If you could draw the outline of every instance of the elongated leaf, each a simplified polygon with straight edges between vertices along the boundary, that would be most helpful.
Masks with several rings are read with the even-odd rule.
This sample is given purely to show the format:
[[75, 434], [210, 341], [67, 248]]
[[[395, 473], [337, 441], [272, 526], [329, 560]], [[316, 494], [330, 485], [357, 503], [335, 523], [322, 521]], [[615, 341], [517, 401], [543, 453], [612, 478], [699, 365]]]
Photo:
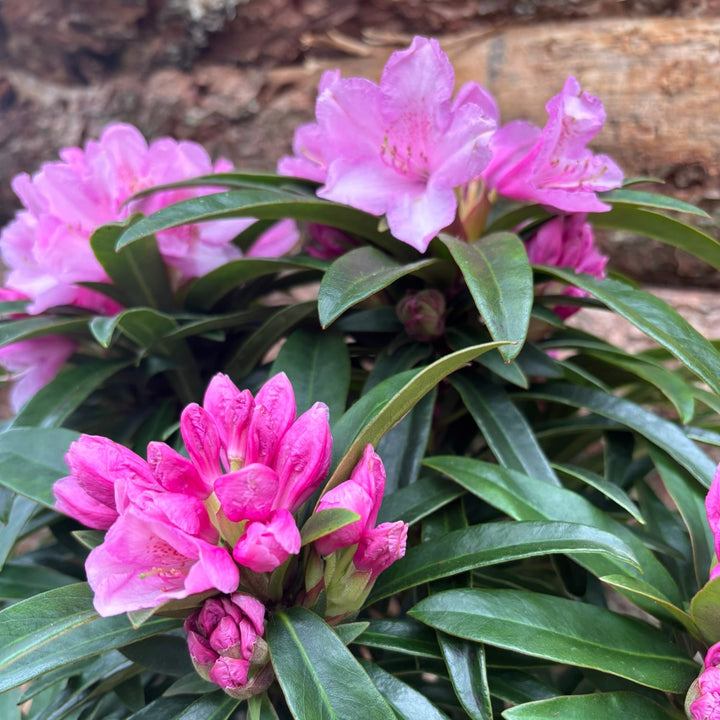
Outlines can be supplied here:
[[165, 335], [178, 329], [177, 322], [171, 317], [165, 314], [149, 308], [141, 307], [126, 310], [111, 317], [95, 317], [90, 324], [91, 332], [100, 345], [106, 348], [112, 344], [115, 332], [119, 331], [143, 349], [147, 349], [160, 343], [160, 339]]
[[357, 521], [361, 518], [356, 512], [343, 508], [330, 508], [313, 513], [301, 529], [301, 534], [302, 546], [306, 545], [340, 528]]
[[81, 333], [87, 330], [87, 318], [79, 317], [50, 317], [40, 316], [27, 319], [0, 322], [0, 347], [19, 341], [47, 335], [66, 335], [74, 333]]
[[129, 362], [98, 362], [86, 363], [63, 371], [48, 384], [41, 388], [25, 405], [11, 423], [11, 427], [40, 427], [44, 428], [59, 427], [82, 403], [89, 395], [109, 378], [127, 366]]
[[634, 555], [640, 562], [642, 573], [637, 573], [628, 564], [619, 565], [615, 562], [600, 556], [586, 556], [577, 560], [598, 576], [622, 573], [640, 577], [658, 589], [675, 604], [682, 604], [682, 596], [671, 576], [640, 539], [626, 527], [601, 511], [580, 495], [563, 488], [553, 486], [531, 477], [496, 465], [462, 457], [444, 456], [425, 459], [424, 464], [446, 474], [474, 494], [518, 520], [537, 520], [546, 519], [584, 524], [607, 532], [620, 538], [631, 548]]
[[707, 520], [705, 501], [705, 494], [686, 473], [668, 458], [666, 454], [650, 445], [650, 454], [663, 482], [679, 511], [688, 530], [692, 547], [695, 573], [699, 587], [707, 581], [714, 554], [714, 544], [713, 535]]
[[710, 236], [678, 219], [638, 207], [618, 204], [610, 212], [593, 214], [590, 222], [597, 227], [622, 230], [636, 233], [682, 249], [703, 260], [716, 268], [720, 268], [720, 244]]
[[47, 567], [22, 562], [18, 560], [14, 560], [5, 564], [0, 575], [0, 600], [6, 600], [17, 601], [49, 590], [58, 587], [77, 582], [78, 580]]
[[318, 298], [318, 313], [322, 327], [327, 327], [347, 309], [382, 290], [400, 278], [439, 262], [434, 259], [426, 259], [406, 264], [402, 264], [376, 248], [365, 246], [346, 253], [333, 262], [321, 282]]
[[378, 219], [359, 210], [310, 196], [301, 196], [296, 193], [281, 189], [259, 188], [248, 188], [197, 197], [166, 207], [134, 224], [123, 233], [116, 246], [118, 250], [127, 245], [161, 230], [202, 221], [238, 217], [253, 217], [259, 219], [276, 219], [291, 218], [326, 224], [375, 241], [387, 240], [388, 234], [378, 232]]
[[[627, 205], [651, 209], [666, 210], [691, 214], [706, 218], [710, 217], [705, 211], [691, 204], [670, 196], [654, 193], [620, 188], [603, 193], [601, 197], [604, 202], [610, 203], [613, 207]], [[595, 215], [592, 220], [595, 225]]]
[[684, 720], [684, 716], [670, 706], [662, 707], [644, 696], [629, 692], [619, 691], [606, 693], [557, 697], [524, 704], [503, 711], [502, 715], [507, 720], [554, 720], [558, 718], [565, 720], [610, 720], [610, 718], [634, 718], [645, 720]]
[[298, 413], [302, 413], [318, 401], [324, 402], [329, 408], [331, 423], [343, 413], [350, 382], [350, 361], [348, 349], [342, 336], [333, 332], [313, 333], [302, 329], [293, 332], [282, 347], [272, 367], [271, 375], [284, 371], [293, 385]]
[[436, 634], [426, 626], [410, 618], [406, 617], [398, 620], [383, 620], [371, 621], [370, 625], [357, 639], [357, 643], [371, 647], [398, 652], [423, 658], [438, 659], [442, 657], [438, 644]]
[[21, 535], [27, 523], [37, 508], [36, 503], [23, 497], [17, 497], [12, 506], [7, 523], [0, 525], [0, 571], [11, 552], [17, 540]]
[[92, 592], [86, 584], [82, 583], [58, 588], [22, 601], [3, 610], [0, 614], [0, 624], [3, 628], [3, 643], [0, 647], [0, 692], [16, 686], [55, 668], [117, 648], [178, 626], [179, 620], [152, 618], [139, 629], [133, 629], [125, 616], [99, 618], [92, 606]]
[[362, 662], [363, 667], [377, 688], [390, 704], [399, 720], [444, 720], [449, 720], [447, 715], [443, 713], [422, 694], [407, 684], [370, 662]]
[[376, 445], [382, 436], [405, 416], [427, 392], [431, 390], [443, 379], [479, 355], [499, 346], [503, 343], [489, 343], [479, 346], [474, 346], [452, 353], [417, 371], [409, 371], [388, 379], [363, 396], [360, 401], [346, 412], [333, 429], [334, 442], [333, 459], [341, 458], [326, 487], [325, 492], [347, 479], [368, 443]]
[[493, 720], [493, 715], [487, 678], [484, 648], [480, 645], [461, 640], [442, 633], [438, 633], [438, 640], [453, 686], [463, 708], [472, 720]]
[[469, 374], [458, 374], [450, 381], [460, 394], [465, 405], [482, 432], [485, 439], [493, 453], [500, 462], [509, 468], [525, 472], [550, 484], [559, 485], [559, 481], [538, 443], [528, 423], [502, 388]]
[[713, 644], [720, 641], [720, 578], [715, 578], [704, 585], [696, 595], [691, 599], [690, 614], [692, 619], [708, 643]]
[[500, 348], [500, 352], [508, 363], [520, 352], [527, 333], [533, 299], [533, 278], [527, 254], [521, 240], [514, 233], [500, 232], [484, 236], [474, 243], [467, 243], [448, 235], [441, 235], [440, 239], [447, 247], [461, 271], [477, 307], [493, 339], [510, 341], [515, 344]]
[[452, 483], [448, 483], [437, 477], [422, 477], [411, 485], [400, 489], [384, 497], [378, 517], [378, 523], [389, 522], [403, 520], [411, 525], [461, 496], [464, 492], [462, 488]]
[[667, 640], [664, 633], [638, 620], [616, 614], [603, 608], [558, 597], [524, 591], [467, 589], [439, 592], [422, 601], [410, 611], [411, 616], [443, 632], [477, 642], [481, 642], [562, 663], [590, 668], [629, 679], [643, 685], [670, 692], [683, 693], [697, 674], [697, 665]]
[[267, 693], [264, 693], [260, 696], [254, 696], [248, 699], [248, 713], [247, 720], [278, 720], [278, 716], [268, 697]]
[[0, 717], [2, 717], [6, 720], [22, 720], [21, 711], [19, 700], [20, 694], [19, 690], [14, 689], [5, 693], [0, 694]]
[[587, 409], [600, 415], [615, 420], [632, 429], [664, 450], [682, 466], [688, 470], [703, 486], [709, 487], [715, 470], [715, 464], [674, 424], [627, 400], [593, 389], [558, 383], [549, 383], [524, 395], [548, 400], [575, 407]]
[[275, 672], [293, 716], [297, 720], [355, 720], [359, 717], [371, 717], [375, 720], [396, 720], [393, 712], [357, 661], [338, 637], [325, 622], [310, 612], [299, 607], [294, 607], [285, 611], [275, 612], [267, 626], [267, 639]]
[[130, 716], [129, 720], [228, 720], [238, 707], [241, 701], [233, 698], [221, 691], [203, 695], [198, 699], [186, 696], [161, 697], [141, 710]]
[[629, 321], [671, 353], [720, 395], [720, 375], [717, 370], [720, 365], [720, 353], [675, 310], [653, 295], [615, 280], [597, 280], [587, 275], [578, 275], [566, 269], [543, 266], [540, 269], [564, 282], [581, 288]]
[[503, 522], [478, 525], [455, 531], [410, 549], [407, 554], [380, 575], [372, 592], [369, 602], [433, 580], [489, 565], [513, 561], [528, 557], [556, 553], [600, 553], [640, 568], [630, 548], [616, 536], [589, 526], [564, 522]]
[[229, 292], [251, 279], [279, 273], [288, 270], [314, 270], [323, 271], [329, 264], [325, 261], [313, 258], [295, 257], [297, 258], [244, 258], [231, 261], [204, 275], [193, 282], [186, 295], [185, 303], [188, 307], [204, 310], [209, 310]]
[[52, 483], [70, 473], [64, 457], [71, 443], [79, 437], [79, 433], [59, 428], [14, 428], [0, 434], [0, 484], [23, 496], [50, 508], [54, 508], [54, 497], [52, 493]]
[[271, 307], [259, 307], [220, 315], [201, 316], [198, 318], [182, 324], [181, 326], [165, 335], [166, 340], [170, 340], [212, 333], [212, 332], [229, 328], [236, 330], [249, 327], [253, 327], [267, 319], [272, 313]]
[[270, 317], [244, 341], [226, 365], [225, 372], [234, 377], [243, 377], [250, 373], [260, 362], [268, 350], [291, 329], [306, 317], [315, 312], [316, 306], [315, 301], [308, 301], [286, 306], [278, 310]]
[[161, 310], [172, 310], [174, 303], [166, 266], [159, 252], [157, 242], [153, 236], [148, 236], [128, 247], [116, 252], [115, 247], [118, 239], [127, 227], [127, 223], [114, 223], [99, 227], [91, 236], [90, 243], [95, 256], [113, 282], [133, 306], [145, 306]]

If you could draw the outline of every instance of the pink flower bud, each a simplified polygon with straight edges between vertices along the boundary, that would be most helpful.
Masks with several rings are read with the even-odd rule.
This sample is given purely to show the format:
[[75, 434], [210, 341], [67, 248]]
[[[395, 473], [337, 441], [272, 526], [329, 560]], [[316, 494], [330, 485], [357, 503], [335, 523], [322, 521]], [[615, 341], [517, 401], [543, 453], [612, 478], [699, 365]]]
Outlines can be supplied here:
[[259, 573], [270, 572], [284, 563], [289, 556], [299, 552], [301, 544], [300, 534], [291, 513], [284, 509], [273, 510], [267, 521], [252, 521], [247, 524], [244, 535], [240, 538], [233, 551], [233, 557], [239, 564]]
[[308, 255], [328, 260], [334, 260], [354, 248], [359, 246], [358, 241], [346, 233], [333, 227], [326, 225], [314, 223], [308, 223], [307, 228], [310, 238], [305, 248]]
[[445, 316], [446, 304], [444, 295], [439, 291], [432, 289], [426, 289], [415, 292], [409, 291], [398, 304], [396, 310], [397, 315], [403, 324], [408, 335], [419, 342], [429, 342], [442, 336], [445, 330]]
[[211, 489], [201, 478], [194, 464], [171, 448], [165, 443], [153, 441], [148, 444], [147, 451], [148, 464], [155, 479], [166, 490], [173, 493], [180, 493], [204, 499], [210, 494]]
[[195, 402], [185, 407], [181, 415], [180, 427], [182, 437], [191, 459], [204, 481], [211, 487], [215, 479], [223, 473], [220, 460], [221, 446], [218, 430], [211, 415]]
[[256, 395], [253, 413], [250, 423], [247, 444], [247, 462], [257, 462], [272, 466], [277, 452], [279, 441], [287, 431], [295, 419], [296, 409], [293, 389], [285, 373], [280, 373], [267, 381]]
[[278, 477], [274, 470], [258, 463], [253, 463], [235, 472], [226, 474], [218, 478], [214, 484], [215, 493], [227, 518], [235, 523], [244, 520], [265, 520], [270, 514], [279, 486]]
[[397, 560], [404, 556], [406, 547], [408, 524], [401, 521], [390, 523], [384, 523], [365, 532], [360, 540], [357, 550], [353, 558], [354, 565], [360, 571], [371, 571], [371, 581]]

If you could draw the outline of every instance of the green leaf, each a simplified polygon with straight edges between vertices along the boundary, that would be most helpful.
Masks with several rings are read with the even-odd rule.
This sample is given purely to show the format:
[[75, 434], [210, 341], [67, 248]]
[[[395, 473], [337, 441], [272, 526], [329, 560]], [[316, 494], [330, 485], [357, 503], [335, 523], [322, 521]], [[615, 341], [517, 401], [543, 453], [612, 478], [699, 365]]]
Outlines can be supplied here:
[[697, 674], [697, 664], [688, 658], [667, 640], [665, 633], [633, 618], [622, 616], [600, 607], [563, 598], [524, 591], [464, 589], [437, 593], [422, 601], [409, 611], [411, 616], [437, 629], [455, 636], [566, 664], [594, 669], [625, 678], [646, 686], [669, 692], [683, 693]]
[[55, 501], [52, 491], [52, 486], [55, 481], [69, 474], [69, 469], [63, 458], [71, 443], [79, 437], [79, 433], [59, 428], [12, 428], [0, 434], [0, 484], [21, 495], [52, 509]]
[[286, 306], [277, 310], [256, 330], [243, 342], [226, 364], [225, 372], [232, 377], [245, 377], [260, 363], [263, 357], [272, 346], [290, 330], [309, 315], [314, 313], [316, 308], [316, 301], [305, 301]]
[[63, 370], [49, 383], [40, 389], [23, 407], [11, 423], [10, 427], [31, 427], [46, 428], [59, 427], [83, 402], [88, 396], [108, 379], [127, 366], [128, 362], [94, 361]]
[[462, 495], [465, 491], [456, 484], [448, 483], [440, 478], [432, 476], [420, 478], [410, 485], [400, 489], [384, 497], [378, 516], [378, 523], [389, 522], [403, 520], [411, 525], [448, 504]]
[[692, 599], [690, 607], [690, 616], [708, 643], [713, 644], [720, 641], [720, 578], [715, 578], [704, 585]]
[[109, 317], [102, 316], [96, 317], [90, 322], [90, 330], [97, 341], [102, 347], [107, 348], [111, 346], [115, 332], [118, 331], [124, 335], [144, 350], [154, 347], [162, 347], [162, 339], [165, 335], [176, 331], [178, 327], [176, 320], [168, 315], [146, 307], [138, 307], [126, 310]]
[[321, 324], [325, 329], [346, 310], [382, 290], [400, 278], [437, 263], [437, 259], [426, 259], [406, 264], [402, 264], [374, 247], [364, 246], [347, 252], [332, 263], [321, 282], [318, 298], [318, 312]]
[[463, 373], [453, 377], [451, 381], [460, 394], [465, 405], [480, 429], [491, 450], [499, 462], [511, 469], [521, 471], [553, 485], [559, 485], [559, 481], [527, 421], [501, 387], [487, 382], [477, 376]]
[[0, 525], [0, 571], [11, 552], [16, 542], [23, 532], [26, 525], [37, 509], [36, 503], [23, 497], [17, 497], [12, 506], [7, 523]]
[[183, 324], [175, 330], [167, 333], [164, 337], [169, 340], [208, 334], [218, 330], [229, 328], [235, 331], [245, 328], [251, 328], [256, 326], [258, 322], [264, 321], [272, 312], [271, 307], [258, 307], [247, 310], [243, 310], [219, 315], [201, 316]]
[[179, 620], [153, 618], [140, 629], [133, 629], [125, 615], [105, 618], [100, 618], [92, 607], [92, 592], [85, 582], [58, 588], [17, 603], [0, 612], [0, 623], [3, 628], [3, 643], [0, 647], [0, 692], [19, 685], [53, 669], [120, 647], [178, 626]]
[[374, 664], [369, 662], [362, 662], [363, 667], [377, 688], [390, 704], [399, 720], [449, 720], [447, 715], [443, 713], [422, 694], [410, 686]]
[[58, 587], [77, 582], [77, 579], [63, 574], [49, 567], [26, 563], [20, 560], [14, 560], [5, 564], [0, 575], [0, 600], [18, 601]]
[[527, 333], [533, 300], [533, 276], [524, 245], [517, 235], [505, 231], [484, 236], [479, 240], [470, 244], [448, 235], [439, 236], [449, 250], [463, 275], [477, 307], [493, 339], [511, 341], [513, 345], [500, 348], [500, 352], [508, 363], [520, 352]]
[[286, 373], [293, 387], [298, 413], [302, 413], [318, 401], [324, 402], [329, 408], [331, 425], [344, 412], [350, 380], [350, 361], [348, 348], [342, 336], [333, 332], [312, 332], [299, 328], [291, 334], [280, 350], [271, 370], [271, 376], [282, 371]]
[[493, 720], [493, 715], [487, 678], [484, 646], [458, 639], [442, 633], [438, 633], [438, 640], [449, 675], [457, 696], [464, 710], [472, 720]]
[[716, 268], [720, 268], [720, 244], [711, 237], [694, 227], [674, 218], [659, 213], [628, 205], [617, 205], [609, 212], [592, 214], [590, 220], [593, 226], [600, 228], [616, 229], [639, 234], [682, 249]]
[[267, 625], [267, 638], [274, 670], [293, 716], [297, 720], [355, 720], [359, 717], [369, 717], [375, 720], [395, 720], [394, 714], [363, 669], [338, 637], [325, 622], [310, 612], [298, 606], [274, 613]]
[[608, 720], [621, 718], [643, 720], [684, 720], [685, 716], [670, 706], [662, 707], [644, 696], [624, 691], [556, 697], [529, 703], [504, 710], [502, 714], [506, 720], [554, 720], [558, 718], [565, 720]]
[[356, 640], [357, 644], [429, 659], [438, 659], [442, 657], [438, 644], [436, 634], [425, 626], [410, 618], [405, 617], [401, 619], [371, 621], [369, 626]]
[[[116, 251], [115, 247], [118, 239], [129, 224], [125, 222], [108, 224], [100, 227], [91, 235], [90, 244], [95, 256], [113, 282], [122, 292], [132, 306], [145, 306], [161, 310], [170, 310], [175, 306], [166, 267], [159, 251], [156, 239], [152, 236], [148, 236], [128, 247]], [[131, 224], [138, 216], [129, 220]]]
[[573, 554], [600, 553], [640, 569], [631, 549], [622, 540], [607, 532], [586, 525], [552, 521], [548, 522], [504, 522], [486, 523], [455, 531], [412, 548], [398, 561], [380, 575], [370, 596], [370, 602], [428, 582], [484, 566], [514, 561], [533, 556], [557, 553]]
[[243, 258], [227, 262], [218, 268], [196, 279], [190, 286], [185, 298], [186, 306], [203, 310], [209, 310], [228, 293], [249, 280], [290, 270], [314, 270], [323, 271], [329, 264], [325, 261], [313, 258], [296, 257], [292, 258]]
[[203, 695], [198, 699], [186, 696], [161, 697], [129, 717], [128, 720], [228, 720], [239, 706], [241, 701], [233, 698], [220, 690], [212, 693]]
[[715, 470], [715, 464], [674, 424], [625, 399], [594, 389], [559, 383], [548, 383], [527, 393], [523, 393], [524, 397], [547, 400], [588, 410], [616, 421], [632, 429], [661, 448], [685, 468], [705, 487], [709, 487]]
[[0, 716], [6, 720], [22, 720], [21, 709], [19, 703], [20, 693], [19, 689], [0, 694]]
[[117, 243], [117, 250], [144, 237], [165, 229], [202, 221], [240, 217], [252, 217], [260, 220], [292, 218], [329, 225], [377, 242], [387, 241], [388, 234], [378, 232], [378, 218], [353, 208], [311, 196], [302, 195], [282, 189], [260, 188], [247, 188], [197, 197], [168, 206], [148, 217], [143, 218], [125, 231]]
[[[704, 210], [682, 200], [657, 193], [633, 190], [622, 188], [603, 193], [600, 198], [614, 207], [627, 205], [653, 209], [666, 210], [691, 214], [706, 218], [711, 218]], [[592, 224], [595, 224], [596, 215], [592, 216]]]
[[360, 458], [367, 443], [376, 445], [385, 433], [402, 419], [424, 395], [434, 388], [440, 381], [482, 353], [498, 347], [501, 343], [488, 343], [484, 345], [474, 346], [452, 353], [417, 371], [408, 371], [392, 377], [378, 385], [365, 395], [339, 419], [333, 428], [334, 446], [333, 459], [341, 458], [326, 487], [325, 492], [347, 479], [352, 469]]
[[552, 486], [540, 480], [493, 464], [462, 457], [441, 456], [426, 459], [423, 464], [446, 474], [475, 495], [517, 520], [554, 520], [562, 522], [573, 522], [597, 528], [616, 536], [628, 545], [639, 562], [643, 573], [636, 573], [626, 564], [619, 565], [614, 561], [601, 556], [586, 556], [579, 562], [598, 576], [622, 573], [637, 575], [658, 589], [674, 603], [682, 603], [681, 594], [669, 573], [639, 538], [628, 528], [601, 511], [580, 495], [564, 488]]
[[187, 647], [187, 636], [183, 628], [177, 631], [173, 631], [141, 640], [123, 647], [120, 651], [124, 657], [145, 668], [161, 674], [180, 677], [195, 671]]
[[302, 547], [338, 529], [353, 523], [360, 519], [359, 513], [343, 508], [330, 508], [313, 513], [305, 523], [300, 531], [302, 543]]
[[88, 321], [86, 317], [52, 317], [40, 316], [22, 320], [14, 319], [0, 323], [0, 347], [24, 340], [47, 335], [67, 335], [86, 332]]
[[278, 716], [268, 697], [267, 692], [260, 695], [253, 696], [248, 699], [248, 711], [247, 720], [278, 720]]
[[333, 627], [335, 632], [345, 645], [348, 645], [355, 641], [357, 637], [367, 629], [370, 624], [368, 621], [355, 621], [357, 622], [344, 623]]
[[541, 270], [570, 285], [581, 288], [626, 319], [666, 349], [712, 388], [716, 393], [720, 394], [720, 375], [717, 370], [720, 363], [720, 353], [675, 310], [653, 295], [616, 280], [598, 280], [587, 275], [578, 275], [566, 269], [543, 266], [538, 266]]

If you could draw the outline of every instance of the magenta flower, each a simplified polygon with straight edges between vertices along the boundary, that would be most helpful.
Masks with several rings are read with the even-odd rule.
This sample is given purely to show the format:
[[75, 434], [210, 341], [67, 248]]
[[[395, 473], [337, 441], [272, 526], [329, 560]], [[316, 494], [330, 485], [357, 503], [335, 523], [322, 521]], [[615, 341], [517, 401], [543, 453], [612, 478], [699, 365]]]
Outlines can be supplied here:
[[265, 609], [262, 603], [250, 595], [238, 593], [209, 599], [185, 620], [184, 627], [188, 635], [188, 646], [193, 663], [200, 676], [218, 685], [228, 694], [239, 699], [244, 699], [267, 689], [273, 677], [266, 644], [263, 638]]
[[686, 701], [686, 707], [692, 720], [720, 720], [720, 666], [720, 642], [710, 648], [706, 654], [703, 671], [690, 688]]
[[[595, 244], [592, 227], [586, 220], [586, 214], [574, 214], [555, 217], [543, 224], [525, 245], [530, 263], [572, 269], [577, 273], [585, 273], [599, 279], [605, 278], [605, 268], [609, 258], [599, 252]], [[579, 307], [567, 306], [555, 306], [553, 311], [564, 319], [578, 311]], [[575, 287], [563, 289], [563, 294], [575, 297], [587, 297], [588, 293]]]
[[486, 92], [474, 83], [463, 88], [453, 102], [454, 70], [436, 40], [416, 37], [408, 49], [393, 54], [386, 65], [379, 85], [362, 78], [341, 79], [338, 72], [326, 73], [321, 82], [316, 107], [317, 124], [298, 128], [294, 145], [295, 157], [282, 160], [278, 171], [324, 182], [317, 195], [378, 215], [386, 215], [389, 227], [395, 237], [424, 252], [432, 238], [455, 219], [457, 204], [455, 190], [479, 175], [490, 160], [488, 144], [496, 125], [496, 108]]
[[620, 187], [623, 177], [621, 169], [607, 156], [594, 154], [584, 146], [600, 131], [605, 120], [605, 112], [600, 100], [582, 91], [577, 80], [570, 76], [566, 81], [562, 91], [547, 103], [548, 121], [542, 130], [525, 121], [515, 121], [503, 126], [495, 133], [490, 144], [493, 154], [492, 160], [482, 174], [488, 186], [504, 196], [517, 200], [536, 202], [567, 212], [600, 212], [610, 210], [609, 206], [599, 200], [595, 193]]

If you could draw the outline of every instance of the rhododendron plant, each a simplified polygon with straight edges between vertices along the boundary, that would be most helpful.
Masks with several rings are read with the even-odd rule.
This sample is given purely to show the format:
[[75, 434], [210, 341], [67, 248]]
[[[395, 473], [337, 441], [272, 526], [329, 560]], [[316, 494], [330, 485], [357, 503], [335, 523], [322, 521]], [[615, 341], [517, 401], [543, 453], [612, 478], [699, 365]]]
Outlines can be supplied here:
[[[542, 130], [521, 119], [499, 126], [500, 109], [485, 88], [470, 80], [455, 91], [455, 72], [437, 40], [419, 37], [390, 56], [378, 83], [330, 70], [322, 75], [313, 121], [300, 127], [278, 174], [234, 171], [191, 142], [147, 141], [122, 123], [14, 183], [25, 207], [0, 236], [9, 275], [0, 293], [0, 359], [11, 381], [15, 414], [0, 429], [0, 715], [17, 720], [181, 720], [446, 719], [518, 720], [626, 718], [712, 720], [718, 715], [720, 476], [710, 447], [720, 445], [720, 350], [658, 297], [621, 279], [595, 243], [596, 229], [642, 232], [719, 267], [717, 241], [685, 220], [704, 212], [681, 200], [635, 188], [612, 160], [591, 148], [606, 118], [602, 102], [581, 89], [590, 78], [561, 75]], [[658, 346], [631, 354], [598, 331], [588, 306], [635, 326]], [[497, 96], [515, 95], [520, 106], [531, 95], [518, 85]]]

